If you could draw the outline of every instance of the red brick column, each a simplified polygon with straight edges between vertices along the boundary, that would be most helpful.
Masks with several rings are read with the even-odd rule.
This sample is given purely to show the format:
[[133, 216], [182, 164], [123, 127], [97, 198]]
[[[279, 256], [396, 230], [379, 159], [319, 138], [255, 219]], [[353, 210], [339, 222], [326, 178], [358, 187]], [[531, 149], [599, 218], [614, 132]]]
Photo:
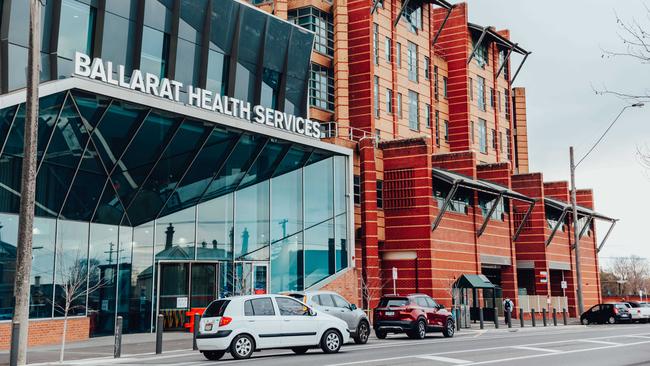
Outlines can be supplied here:
[[377, 196], [376, 189], [377, 175], [376, 171], [374, 139], [368, 138], [364, 138], [359, 141], [360, 178], [361, 200], [361, 237], [359, 241], [361, 248], [361, 258], [362, 278], [364, 286], [362, 286], [362, 294], [365, 290], [372, 295], [371, 304], [363, 304], [369, 308], [373, 308], [377, 306], [378, 297], [381, 293], [380, 266], [378, 252], [377, 221]]

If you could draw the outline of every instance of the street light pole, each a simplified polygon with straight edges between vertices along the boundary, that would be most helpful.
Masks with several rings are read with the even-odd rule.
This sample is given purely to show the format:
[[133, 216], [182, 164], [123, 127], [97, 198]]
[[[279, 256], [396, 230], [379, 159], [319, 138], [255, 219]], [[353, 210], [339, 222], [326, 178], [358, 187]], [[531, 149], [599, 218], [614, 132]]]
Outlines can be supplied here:
[[581, 314], [584, 312], [584, 303], [582, 293], [582, 279], [580, 265], [580, 257], [579, 234], [578, 221], [576, 197], [575, 171], [574, 152], [573, 145], [570, 148], [570, 159], [571, 193], [571, 199], [573, 222], [573, 232], [575, 248], [574, 251], [576, 271], [576, 278], [577, 282], [576, 289], [576, 296], [578, 308], [578, 313]]

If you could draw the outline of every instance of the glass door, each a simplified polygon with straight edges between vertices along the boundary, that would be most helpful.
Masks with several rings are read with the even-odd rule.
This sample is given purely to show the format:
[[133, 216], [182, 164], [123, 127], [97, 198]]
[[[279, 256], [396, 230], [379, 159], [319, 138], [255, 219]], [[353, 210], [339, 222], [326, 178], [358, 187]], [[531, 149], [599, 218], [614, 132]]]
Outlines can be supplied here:
[[218, 268], [219, 264], [215, 263], [191, 263], [191, 285], [190, 308], [206, 308], [210, 302], [217, 298], [217, 291], [218, 275], [219, 273]]
[[164, 330], [182, 330], [186, 319], [185, 313], [189, 308], [189, 263], [161, 263], [159, 275], [160, 286], [159, 299], [159, 313], [164, 315]]
[[268, 264], [264, 263], [242, 262], [236, 262], [235, 265], [234, 291], [236, 296], [237, 295], [264, 294], [268, 292]]

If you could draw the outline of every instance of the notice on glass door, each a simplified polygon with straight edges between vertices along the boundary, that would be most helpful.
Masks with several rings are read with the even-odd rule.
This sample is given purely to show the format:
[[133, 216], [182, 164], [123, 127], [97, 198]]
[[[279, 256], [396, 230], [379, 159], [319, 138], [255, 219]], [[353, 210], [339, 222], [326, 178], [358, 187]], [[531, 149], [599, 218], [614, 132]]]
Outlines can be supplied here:
[[187, 308], [188, 304], [188, 297], [177, 297], [177, 303], [176, 307], [179, 308]]

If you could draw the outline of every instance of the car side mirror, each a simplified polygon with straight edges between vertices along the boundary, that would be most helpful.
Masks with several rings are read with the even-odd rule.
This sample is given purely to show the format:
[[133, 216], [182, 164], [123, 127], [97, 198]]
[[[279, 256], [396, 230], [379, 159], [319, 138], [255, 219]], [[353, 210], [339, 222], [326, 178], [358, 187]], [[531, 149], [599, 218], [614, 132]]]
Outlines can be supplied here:
[[350, 310], [353, 311], [357, 309], [357, 306], [354, 304], [350, 304]]
[[436, 307], [436, 309], [440, 310], [445, 309], [445, 306], [441, 304], [437, 304]]
[[314, 309], [310, 308], [309, 308], [308, 312], [309, 316], [316, 316], [317, 314], [317, 313]]

